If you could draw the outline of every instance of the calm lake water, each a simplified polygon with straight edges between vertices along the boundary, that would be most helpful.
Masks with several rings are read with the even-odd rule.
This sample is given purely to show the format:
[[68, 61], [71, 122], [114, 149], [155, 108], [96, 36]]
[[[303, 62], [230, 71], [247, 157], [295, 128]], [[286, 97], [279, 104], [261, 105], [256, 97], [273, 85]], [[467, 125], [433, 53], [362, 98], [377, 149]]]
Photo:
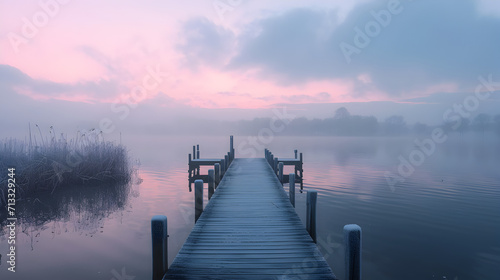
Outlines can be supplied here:
[[[279, 157], [292, 157], [294, 148], [304, 153], [304, 190], [312, 188], [318, 190], [318, 245], [334, 272], [342, 279], [344, 274], [342, 229], [345, 224], [358, 223], [363, 229], [363, 279], [405, 279], [498, 280], [500, 275], [500, 138], [485, 138], [479, 135], [467, 137], [456, 136], [437, 146], [435, 151], [404, 182], [390, 188], [384, 175], [387, 170], [396, 174], [400, 155], [406, 158], [415, 149], [414, 138], [392, 138], [276, 137], [267, 146]], [[17, 273], [7, 272], [7, 244], [4, 226], [0, 239], [0, 279], [133, 279], [151, 279], [151, 265], [150, 218], [157, 214], [167, 215], [169, 220], [169, 264], [173, 260], [194, 225], [194, 194], [189, 192], [187, 177], [187, 158], [193, 144], [201, 144], [201, 157], [220, 157], [228, 151], [228, 137], [128, 137], [124, 135], [123, 142], [129, 149], [132, 157], [140, 160], [140, 166], [133, 184], [127, 187], [99, 188], [90, 186], [44, 196], [34, 200], [19, 202], [23, 221], [17, 232]], [[296, 192], [296, 211], [305, 222], [305, 193]], [[235, 147], [248, 138], [235, 136]], [[258, 156], [263, 156], [263, 150], [258, 150]], [[237, 149], [236, 157], [242, 156]]]

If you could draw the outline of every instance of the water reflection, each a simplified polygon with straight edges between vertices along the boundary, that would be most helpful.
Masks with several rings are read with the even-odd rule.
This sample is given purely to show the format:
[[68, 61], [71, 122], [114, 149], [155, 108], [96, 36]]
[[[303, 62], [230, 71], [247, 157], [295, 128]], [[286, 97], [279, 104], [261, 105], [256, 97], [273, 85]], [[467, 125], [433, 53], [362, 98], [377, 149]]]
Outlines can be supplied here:
[[[52, 193], [43, 193], [33, 197], [23, 199], [16, 202], [16, 210], [18, 233], [28, 236], [31, 240], [31, 248], [33, 251], [33, 244], [38, 242], [38, 238], [43, 231], [49, 232], [52, 238], [63, 233], [72, 232], [91, 237], [98, 233], [102, 233], [104, 229], [104, 219], [114, 212], [125, 209], [127, 207], [130, 195], [137, 196], [137, 191], [132, 189], [133, 184], [127, 184], [105, 185], [92, 185], [74, 186], [70, 188], [58, 190]], [[0, 214], [0, 236], [2, 243], [5, 241], [6, 233], [6, 218], [5, 211], [1, 211], [5, 213]]]
[[[391, 191], [384, 176], [385, 171], [397, 172], [398, 155], [407, 156], [415, 147], [414, 138], [298, 137], [276, 137], [267, 147], [279, 156], [292, 157], [294, 148], [304, 153], [304, 189], [318, 189], [318, 245], [332, 268], [340, 278], [343, 274], [342, 226], [349, 223], [356, 223], [363, 227], [363, 274], [372, 279], [445, 279], [467, 279], [488, 280], [498, 279], [500, 256], [500, 186], [500, 143], [499, 138], [470, 139], [451, 136], [445, 143], [437, 145], [434, 153], [403, 183]], [[97, 279], [108, 280], [114, 277], [110, 270], [120, 271], [123, 266], [138, 279], [150, 279], [150, 218], [157, 214], [166, 214], [169, 220], [169, 263], [174, 258], [192, 229], [194, 222], [194, 200], [186, 185], [187, 155], [193, 142], [202, 144], [202, 157], [217, 157], [226, 151], [226, 137], [190, 138], [146, 138], [142, 137], [129, 146], [144, 164], [141, 173], [144, 182], [140, 186], [141, 195], [136, 200], [138, 185], [110, 188], [84, 187], [19, 202], [23, 225], [18, 236], [20, 240], [19, 253], [23, 255], [24, 271], [20, 271], [18, 279], [27, 279], [40, 276], [44, 279]], [[296, 193], [296, 212], [305, 221], [306, 194]], [[77, 276], [74, 272], [75, 263], [86, 263]], [[6, 269], [0, 269], [0, 278], [10, 279]], [[43, 258], [47, 254], [61, 256], [57, 261]], [[61, 267], [68, 267], [67, 271], [58, 272], [57, 277], [49, 277]], [[29, 252], [30, 237], [38, 249]], [[236, 146], [247, 137], [235, 137]], [[2, 250], [4, 267], [7, 254]], [[263, 151], [257, 151], [257, 156], [263, 157]], [[237, 157], [246, 156], [237, 151]], [[3, 238], [0, 242], [2, 248], [5, 243]], [[67, 230], [74, 234], [64, 235]], [[55, 236], [58, 242], [51, 242]]]

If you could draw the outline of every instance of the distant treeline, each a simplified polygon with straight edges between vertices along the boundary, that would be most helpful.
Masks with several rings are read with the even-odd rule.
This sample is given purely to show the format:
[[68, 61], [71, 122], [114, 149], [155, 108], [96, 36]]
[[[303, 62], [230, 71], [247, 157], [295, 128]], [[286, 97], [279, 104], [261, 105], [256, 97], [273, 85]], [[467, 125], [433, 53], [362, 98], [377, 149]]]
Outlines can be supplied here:
[[[455, 119], [438, 125], [430, 125], [418, 122], [414, 124], [407, 124], [403, 116], [399, 115], [393, 115], [382, 121], [373, 116], [352, 115], [346, 108], [342, 107], [335, 111], [333, 117], [322, 119], [314, 119], [298, 118], [286, 121], [286, 125], [281, 126], [279, 134], [292, 135], [321, 135], [344, 136], [375, 136], [380, 135], [393, 136], [409, 134], [417, 134], [430, 133], [435, 127], [441, 127], [444, 131], [461, 133], [468, 132], [477, 132], [481, 133], [493, 131], [500, 133], [500, 114], [493, 116], [482, 113], [474, 117], [470, 118]], [[242, 120], [237, 122], [235, 129], [236, 133], [244, 135], [253, 135], [257, 134], [264, 128], [269, 128], [272, 119], [268, 118], [258, 118], [251, 120]], [[277, 127], [280, 121], [275, 121]]]
[[430, 125], [420, 122], [408, 124], [402, 115], [393, 115], [381, 121], [373, 116], [352, 115], [346, 108], [342, 107], [334, 112], [330, 118], [320, 119], [308, 119], [303, 117], [299, 118], [281, 120], [276, 117], [268, 118], [257, 118], [250, 120], [230, 120], [222, 121], [218, 120], [202, 119], [181, 120], [162, 125], [143, 123], [134, 130], [138, 133], [150, 134], [151, 133], [177, 135], [225, 135], [229, 134], [242, 135], [251, 135], [266, 134], [271, 130], [274, 135], [335, 136], [395, 136], [413, 134], [429, 134], [434, 128], [439, 127], [448, 133], [463, 133], [467, 132], [474, 133], [496, 132], [500, 133], [500, 114], [493, 116], [483, 113], [467, 118], [459, 118], [455, 115], [452, 120], [436, 125]]

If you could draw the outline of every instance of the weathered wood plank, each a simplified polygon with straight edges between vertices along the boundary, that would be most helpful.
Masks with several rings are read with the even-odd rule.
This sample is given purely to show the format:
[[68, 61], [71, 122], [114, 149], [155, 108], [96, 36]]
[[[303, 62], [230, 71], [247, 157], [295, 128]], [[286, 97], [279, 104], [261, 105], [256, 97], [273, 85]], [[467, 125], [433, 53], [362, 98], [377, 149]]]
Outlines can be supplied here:
[[294, 279], [331, 279], [336, 278], [302, 223], [277, 177], [265, 159], [234, 159], [183, 246], [169, 268], [165, 279]]

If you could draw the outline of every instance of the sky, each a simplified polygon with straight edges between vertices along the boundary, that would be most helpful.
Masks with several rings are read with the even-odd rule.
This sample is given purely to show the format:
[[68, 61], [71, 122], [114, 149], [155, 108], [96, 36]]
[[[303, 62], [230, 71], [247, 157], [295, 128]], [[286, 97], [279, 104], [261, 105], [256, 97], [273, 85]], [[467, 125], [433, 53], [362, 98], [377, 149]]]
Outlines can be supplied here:
[[[393, 114], [407, 114], [407, 119], [439, 123], [443, 112], [457, 97], [471, 95], [486, 78], [499, 91], [500, 73], [500, 2], [493, 0], [423, 0], [347, 1], [319, 0], [303, 1], [291, 0], [263, 1], [259, 0], [141, 1], [120, 0], [108, 1], [55, 0], [23, 1], [0, 0], [0, 92], [2, 96], [0, 125], [10, 118], [22, 123], [40, 120], [61, 122], [60, 114], [65, 114], [65, 121], [91, 122], [97, 116], [115, 121], [129, 119], [148, 121], [160, 117], [173, 121], [179, 117], [246, 118], [268, 115], [271, 109], [286, 106], [294, 110], [296, 116], [317, 117], [332, 116], [335, 108], [345, 105], [356, 113], [373, 114], [380, 118]], [[482, 103], [482, 109], [494, 113], [499, 98], [493, 98]], [[421, 112], [428, 109], [434, 113], [429, 115]], [[480, 91], [493, 91], [483, 86]]]

